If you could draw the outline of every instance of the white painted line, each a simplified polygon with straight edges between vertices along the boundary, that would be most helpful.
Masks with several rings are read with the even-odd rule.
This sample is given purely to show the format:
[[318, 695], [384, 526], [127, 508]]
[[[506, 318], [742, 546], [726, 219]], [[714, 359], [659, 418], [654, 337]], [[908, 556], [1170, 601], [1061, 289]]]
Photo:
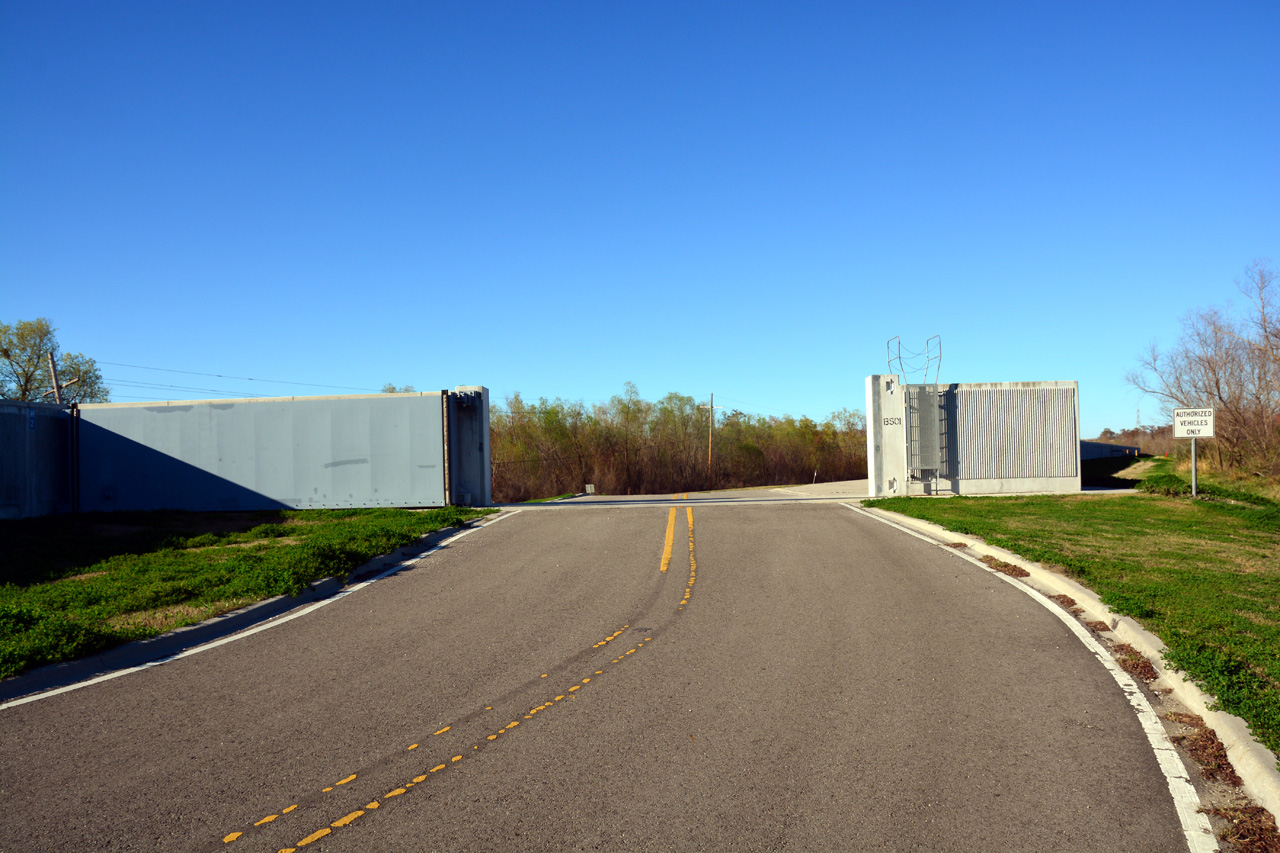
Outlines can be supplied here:
[[[398, 572], [479, 528], [489, 526], [507, 517], [509, 513], [503, 513], [489, 522], [462, 530], [433, 546], [422, 554], [396, 564], [370, 579], [347, 587], [334, 595], [303, 608], [266, 621], [261, 624], [157, 660], [104, 674], [81, 682], [1, 703], [0, 710], [52, 697], [116, 678], [162, 665], [169, 662], [200, 653], [278, 626], [311, 613]], [[513, 510], [512, 515], [522, 510]]]
[[1134, 709], [1169, 788], [1190, 853], [1215, 853], [1218, 847], [1207, 816], [1199, 811], [1200, 801], [1186, 770], [1162, 724], [1139, 687], [1095, 637], [1072, 615], [1054, 604], [1042, 593], [991, 568], [972, 556], [951, 548], [934, 539], [858, 506], [841, 504], [847, 508], [907, 533], [970, 562], [1028, 595], [1063, 622], [1110, 673]]

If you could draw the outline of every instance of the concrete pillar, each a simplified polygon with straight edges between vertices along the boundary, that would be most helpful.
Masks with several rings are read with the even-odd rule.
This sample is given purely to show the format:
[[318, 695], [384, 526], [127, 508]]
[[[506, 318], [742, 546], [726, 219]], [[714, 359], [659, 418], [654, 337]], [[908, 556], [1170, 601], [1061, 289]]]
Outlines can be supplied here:
[[869, 494], [875, 498], [907, 494], [907, 475], [905, 393], [898, 375], [873, 375], [866, 378], [868, 462]]

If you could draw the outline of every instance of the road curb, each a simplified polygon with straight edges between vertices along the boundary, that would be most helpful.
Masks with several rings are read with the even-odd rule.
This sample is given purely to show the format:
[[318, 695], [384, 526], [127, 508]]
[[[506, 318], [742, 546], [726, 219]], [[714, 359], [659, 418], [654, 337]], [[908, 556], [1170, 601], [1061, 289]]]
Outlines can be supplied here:
[[1205, 720], [1206, 725], [1216, 732], [1226, 748], [1228, 756], [1243, 782], [1243, 789], [1256, 803], [1266, 808], [1274, 815], [1280, 815], [1280, 771], [1276, 767], [1276, 756], [1250, 733], [1248, 725], [1243, 719], [1223, 711], [1210, 710], [1213, 698], [1164, 662], [1165, 643], [1130, 618], [1114, 613], [1093, 591], [1079, 583], [1005, 549], [990, 545], [978, 538], [954, 532], [933, 523], [883, 510], [862, 507], [862, 511], [871, 513], [918, 532], [942, 545], [962, 541], [970, 551], [981, 556], [992, 556], [1028, 571], [1029, 577], [1016, 579], [1047, 595], [1064, 594], [1075, 600], [1087, 619], [1106, 623], [1119, 640], [1132, 646], [1151, 662], [1160, 676], [1151, 686], [1170, 690], [1176, 699]]

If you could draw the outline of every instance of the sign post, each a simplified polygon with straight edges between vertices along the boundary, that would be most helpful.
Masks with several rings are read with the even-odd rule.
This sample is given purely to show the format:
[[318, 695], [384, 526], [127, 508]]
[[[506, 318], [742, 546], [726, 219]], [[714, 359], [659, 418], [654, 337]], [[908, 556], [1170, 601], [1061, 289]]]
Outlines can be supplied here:
[[1214, 409], [1210, 408], [1195, 409], [1191, 408], [1181, 408], [1173, 410], [1173, 438], [1190, 438], [1192, 442], [1192, 496], [1197, 496], [1197, 439], [1214, 437]]

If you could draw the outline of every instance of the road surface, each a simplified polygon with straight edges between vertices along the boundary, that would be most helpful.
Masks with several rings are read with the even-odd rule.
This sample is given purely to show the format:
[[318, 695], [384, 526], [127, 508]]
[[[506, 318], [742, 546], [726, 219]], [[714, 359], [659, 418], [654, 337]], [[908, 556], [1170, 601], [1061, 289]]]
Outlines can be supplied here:
[[838, 503], [775, 502], [747, 496], [729, 506], [690, 498], [591, 503], [510, 512], [399, 573], [299, 618], [188, 658], [1, 711], [0, 851], [99, 850], [245, 851], [580, 850], [1186, 851], [1170, 792], [1132, 709], [1112, 678], [1057, 617], [993, 574]]

